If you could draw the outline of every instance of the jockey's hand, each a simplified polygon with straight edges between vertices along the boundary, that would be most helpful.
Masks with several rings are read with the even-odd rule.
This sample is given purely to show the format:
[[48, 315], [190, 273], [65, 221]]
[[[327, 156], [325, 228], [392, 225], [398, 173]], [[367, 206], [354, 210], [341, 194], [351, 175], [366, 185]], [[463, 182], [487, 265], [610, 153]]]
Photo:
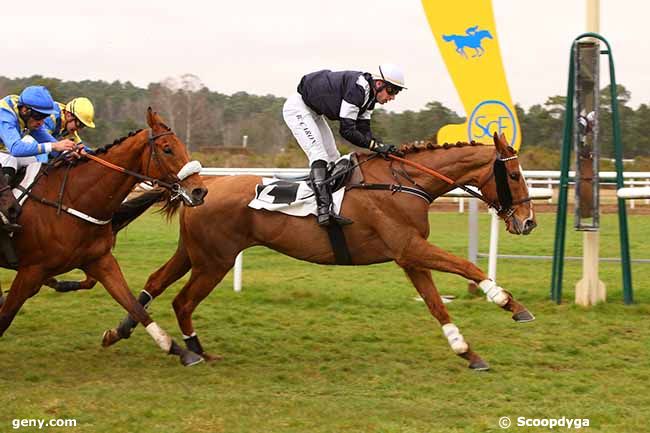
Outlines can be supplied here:
[[369, 149], [382, 155], [385, 156], [388, 154], [392, 154], [397, 153], [397, 148], [393, 145], [382, 143], [380, 143], [375, 140], [371, 140], [369, 147]]
[[68, 139], [65, 139], [60, 141], [52, 144], [52, 150], [55, 151], [61, 152], [66, 151], [75, 150], [76, 146], [76, 144], [72, 141]]

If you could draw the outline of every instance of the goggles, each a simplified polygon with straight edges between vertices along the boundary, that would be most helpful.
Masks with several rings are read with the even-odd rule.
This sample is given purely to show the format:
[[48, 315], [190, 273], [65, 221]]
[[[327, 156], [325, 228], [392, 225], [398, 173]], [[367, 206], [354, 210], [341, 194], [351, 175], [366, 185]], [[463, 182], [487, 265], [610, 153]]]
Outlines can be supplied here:
[[386, 89], [386, 91], [389, 95], [394, 96], [398, 94], [402, 89], [399, 87], [389, 84], [387, 84]]
[[49, 115], [33, 110], [35, 109], [30, 109], [30, 117], [34, 120], [39, 121], [44, 119], [48, 117]]

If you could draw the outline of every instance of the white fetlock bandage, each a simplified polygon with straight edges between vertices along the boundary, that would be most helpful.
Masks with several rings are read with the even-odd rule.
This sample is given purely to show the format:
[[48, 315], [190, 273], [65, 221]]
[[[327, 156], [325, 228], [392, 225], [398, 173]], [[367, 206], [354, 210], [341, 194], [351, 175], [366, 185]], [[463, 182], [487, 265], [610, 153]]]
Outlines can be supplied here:
[[462, 354], [468, 351], [469, 347], [464, 338], [460, 333], [458, 328], [454, 323], [449, 323], [442, 326], [443, 334], [447, 337], [449, 344], [454, 352], [457, 354]]
[[145, 329], [156, 342], [162, 350], [168, 353], [170, 349], [172, 344], [172, 340], [170, 336], [163, 330], [159, 326], [156, 322], [153, 322], [147, 325]]
[[494, 281], [487, 279], [489, 280], [484, 280], [479, 283], [479, 286], [486, 295], [490, 301], [491, 301], [502, 307], [507, 303], [509, 299], [508, 296], [502, 288], [497, 285]]

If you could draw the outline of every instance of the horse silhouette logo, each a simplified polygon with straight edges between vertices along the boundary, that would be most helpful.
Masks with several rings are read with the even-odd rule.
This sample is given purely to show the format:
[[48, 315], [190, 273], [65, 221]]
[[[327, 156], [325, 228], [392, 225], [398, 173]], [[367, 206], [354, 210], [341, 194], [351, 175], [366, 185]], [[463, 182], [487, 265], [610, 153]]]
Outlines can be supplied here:
[[456, 51], [464, 57], [467, 58], [465, 47], [474, 49], [474, 53], [471, 57], [479, 57], [483, 55], [485, 51], [482, 46], [482, 40], [486, 38], [491, 39], [493, 38], [491, 34], [488, 30], [479, 30], [479, 25], [467, 28], [464, 35], [443, 35], [443, 40], [447, 42], [454, 42], [456, 47]]

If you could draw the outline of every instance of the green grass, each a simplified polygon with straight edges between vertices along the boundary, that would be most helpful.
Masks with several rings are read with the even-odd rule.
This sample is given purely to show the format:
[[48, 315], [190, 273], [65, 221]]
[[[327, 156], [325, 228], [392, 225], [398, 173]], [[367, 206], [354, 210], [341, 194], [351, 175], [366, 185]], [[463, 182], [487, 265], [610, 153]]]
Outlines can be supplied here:
[[[372, 432], [380, 433], [449, 432], [499, 432], [498, 417], [590, 418], [589, 432], [639, 432], [648, 430], [650, 351], [650, 265], [633, 265], [636, 305], [622, 305], [620, 265], [608, 263], [601, 264], [601, 278], [607, 286], [609, 302], [588, 310], [572, 304], [573, 287], [581, 274], [581, 262], [568, 262], [565, 271], [565, 304], [558, 306], [548, 301], [551, 261], [500, 260], [497, 279], [537, 316], [536, 322], [516, 325], [505, 311], [466, 293], [466, 282], [457, 276], [433, 273], [441, 293], [460, 297], [448, 306], [454, 321], [474, 348], [493, 368], [488, 374], [468, 371], [465, 361], [453, 355], [437, 324], [396, 264], [346, 268], [325, 267], [299, 262], [263, 248], [253, 248], [244, 254], [244, 291], [233, 293], [231, 273], [194, 313], [196, 328], [207, 350], [226, 356], [222, 362], [183, 368], [175, 358], [164, 356], [142, 329], [112, 348], [100, 348], [102, 330], [115, 325], [125, 314], [100, 286], [89, 292], [61, 294], [45, 288], [25, 306], [0, 342], [0, 433], [12, 431], [12, 418], [76, 418], [76, 429], [52, 428], [41, 431], [104, 432]], [[150, 274], [173, 253], [177, 236], [176, 223], [168, 227], [159, 215], [147, 214], [122, 233], [115, 252], [134, 293], [138, 292]], [[459, 255], [466, 255], [467, 216], [453, 213], [431, 213], [431, 241]], [[540, 226], [529, 237], [517, 237], [501, 232], [501, 253], [553, 254], [554, 215], [539, 215]], [[178, 339], [179, 335], [170, 302], [186, 278], [169, 289], [150, 308], [156, 321]], [[632, 257], [650, 257], [648, 217], [630, 216]], [[619, 256], [615, 215], [605, 215], [601, 235], [601, 256]], [[580, 255], [582, 235], [568, 231], [567, 255]], [[481, 251], [487, 251], [489, 220], [481, 216]], [[8, 288], [13, 272], [0, 272], [3, 287]], [[510, 431], [545, 432], [549, 429], [512, 427]]]

